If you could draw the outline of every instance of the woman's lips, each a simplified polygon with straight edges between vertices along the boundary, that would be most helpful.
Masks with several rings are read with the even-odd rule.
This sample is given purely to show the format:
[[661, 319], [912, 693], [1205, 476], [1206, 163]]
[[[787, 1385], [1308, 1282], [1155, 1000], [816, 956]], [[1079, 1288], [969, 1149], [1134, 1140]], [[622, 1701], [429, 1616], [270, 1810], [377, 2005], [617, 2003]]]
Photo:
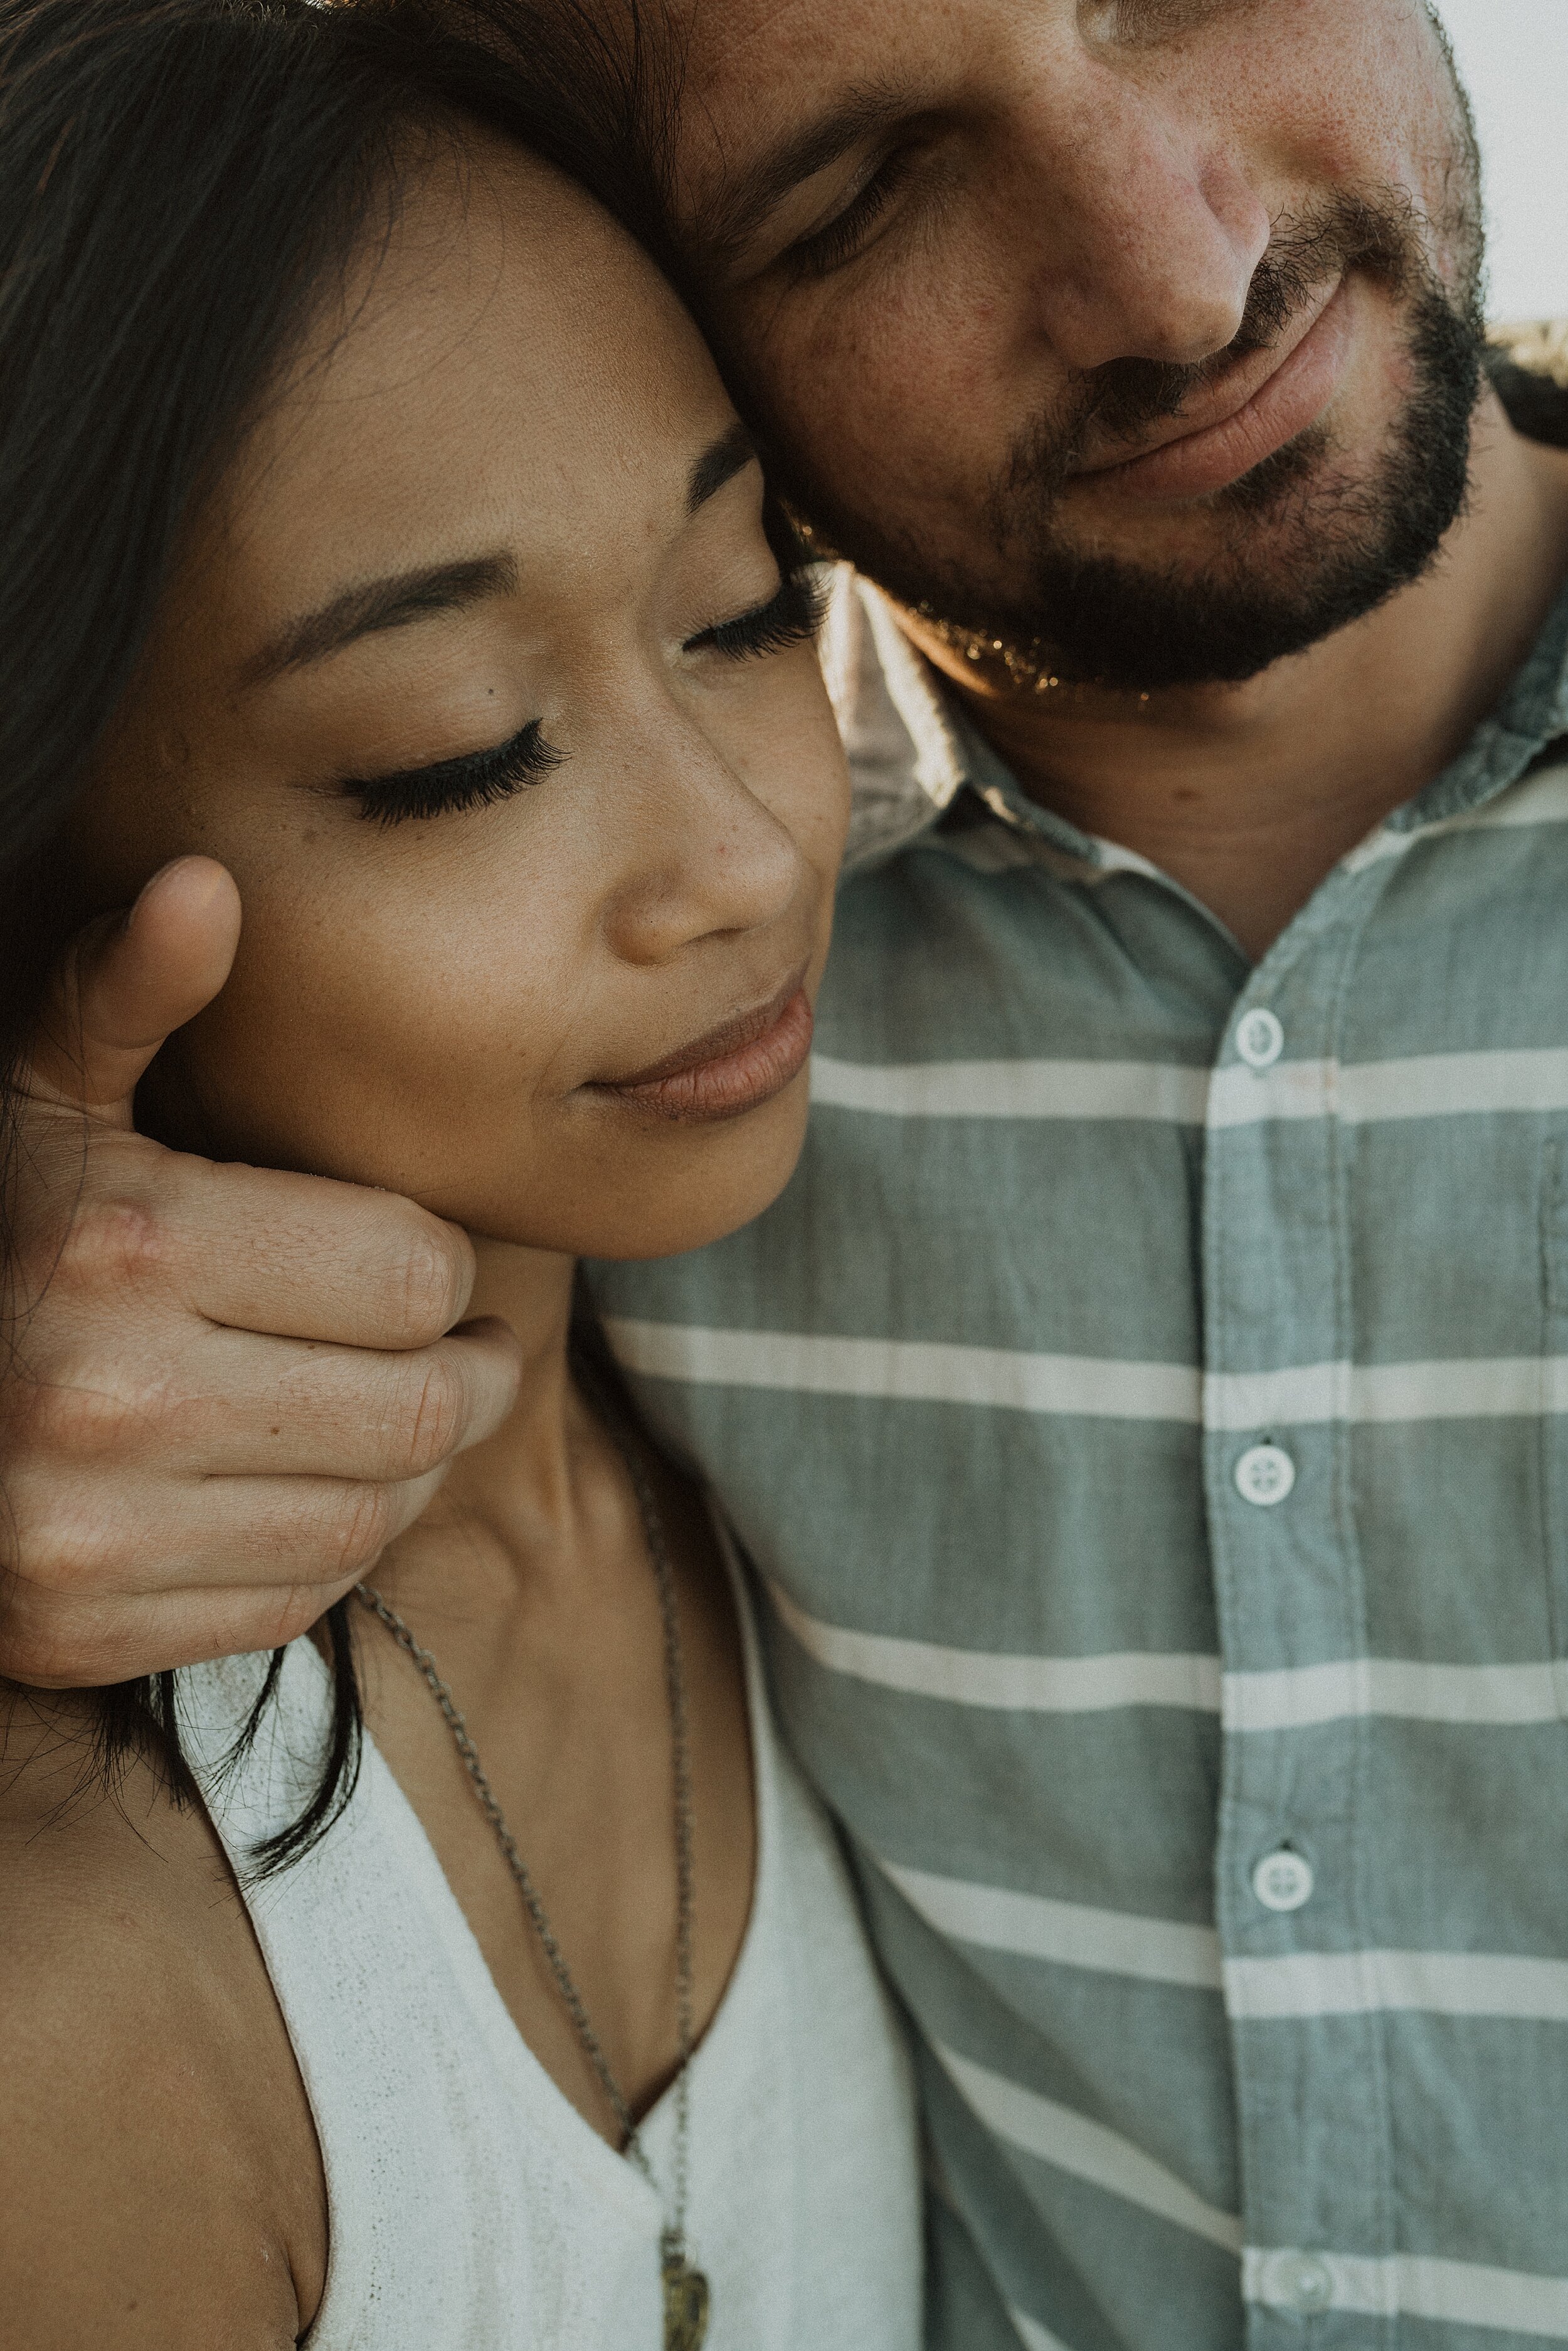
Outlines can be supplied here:
[[1127, 498], [1166, 501], [1216, 493], [1232, 485], [1315, 423], [1338, 388], [1349, 359], [1353, 338], [1352, 306], [1346, 284], [1342, 281], [1303, 334], [1252, 394], [1218, 420], [1186, 429], [1143, 456], [1091, 466], [1075, 477]]
[[814, 1014], [799, 976], [768, 1004], [706, 1033], [665, 1060], [628, 1078], [597, 1086], [591, 1090], [669, 1120], [718, 1121], [733, 1117], [771, 1100], [797, 1077], [810, 1057]]

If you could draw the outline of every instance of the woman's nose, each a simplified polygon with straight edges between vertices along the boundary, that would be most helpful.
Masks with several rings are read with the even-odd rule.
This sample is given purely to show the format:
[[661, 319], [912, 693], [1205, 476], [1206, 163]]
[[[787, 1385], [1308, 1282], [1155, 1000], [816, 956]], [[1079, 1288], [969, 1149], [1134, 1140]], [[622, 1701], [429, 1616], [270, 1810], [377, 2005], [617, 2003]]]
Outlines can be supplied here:
[[630, 963], [664, 962], [703, 938], [764, 929], [786, 918], [800, 897], [809, 869], [800, 848], [786, 827], [706, 745], [695, 746], [676, 775], [650, 778], [642, 794], [619, 883], [604, 909], [605, 932], [614, 951]]

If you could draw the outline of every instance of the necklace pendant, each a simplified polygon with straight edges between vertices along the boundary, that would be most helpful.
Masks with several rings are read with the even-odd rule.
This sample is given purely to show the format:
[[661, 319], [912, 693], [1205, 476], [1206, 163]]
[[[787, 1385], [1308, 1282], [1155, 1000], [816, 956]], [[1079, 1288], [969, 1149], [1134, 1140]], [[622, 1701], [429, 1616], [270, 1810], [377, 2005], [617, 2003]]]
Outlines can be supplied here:
[[707, 2331], [710, 2310], [710, 2290], [707, 2279], [678, 2249], [666, 2248], [663, 2262], [664, 2324], [664, 2351], [700, 2351]]

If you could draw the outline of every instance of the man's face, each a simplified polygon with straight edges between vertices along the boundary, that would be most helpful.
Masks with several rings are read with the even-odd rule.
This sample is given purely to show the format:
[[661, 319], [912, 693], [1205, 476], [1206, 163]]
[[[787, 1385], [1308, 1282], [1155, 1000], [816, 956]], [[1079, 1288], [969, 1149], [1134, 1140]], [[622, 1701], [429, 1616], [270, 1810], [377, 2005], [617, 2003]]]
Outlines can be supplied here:
[[774, 440], [786, 480], [816, 530], [939, 629], [950, 666], [998, 647], [1020, 682], [1057, 674], [1142, 688], [1252, 674], [1364, 613], [1425, 569], [1463, 504], [1479, 371], [1480, 196], [1474, 139], [1448, 57], [1420, 0], [684, 0], [689, 47], [678, 173], [682, 224], [707, 296], [706, 322]]

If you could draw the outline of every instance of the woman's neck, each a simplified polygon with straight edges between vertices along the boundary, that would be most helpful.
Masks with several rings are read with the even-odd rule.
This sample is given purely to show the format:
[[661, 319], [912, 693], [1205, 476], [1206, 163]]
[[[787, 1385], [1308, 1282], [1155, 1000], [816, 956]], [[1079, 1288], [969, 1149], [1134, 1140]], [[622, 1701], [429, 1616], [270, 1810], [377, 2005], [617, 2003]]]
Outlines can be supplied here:
[[523, 1365], [517, 1403], [499, 1430], [455, 1461], [440, 1497], [422, 1523], [427, 1528], [459, 1522], [483, 1529], [516, 1557], [549, 1556], [559, 1551], [579, 1516], [584, 1451], [597, 1452], [597, 1431], [575, 1389], [570, 1373], [569, 1344], [576, 1268], [572, 1258], [476, 1238], [478, 1270], [470, 1307], [470, 1317], [497, 1316], [510, 1324], [522, 1346]]

